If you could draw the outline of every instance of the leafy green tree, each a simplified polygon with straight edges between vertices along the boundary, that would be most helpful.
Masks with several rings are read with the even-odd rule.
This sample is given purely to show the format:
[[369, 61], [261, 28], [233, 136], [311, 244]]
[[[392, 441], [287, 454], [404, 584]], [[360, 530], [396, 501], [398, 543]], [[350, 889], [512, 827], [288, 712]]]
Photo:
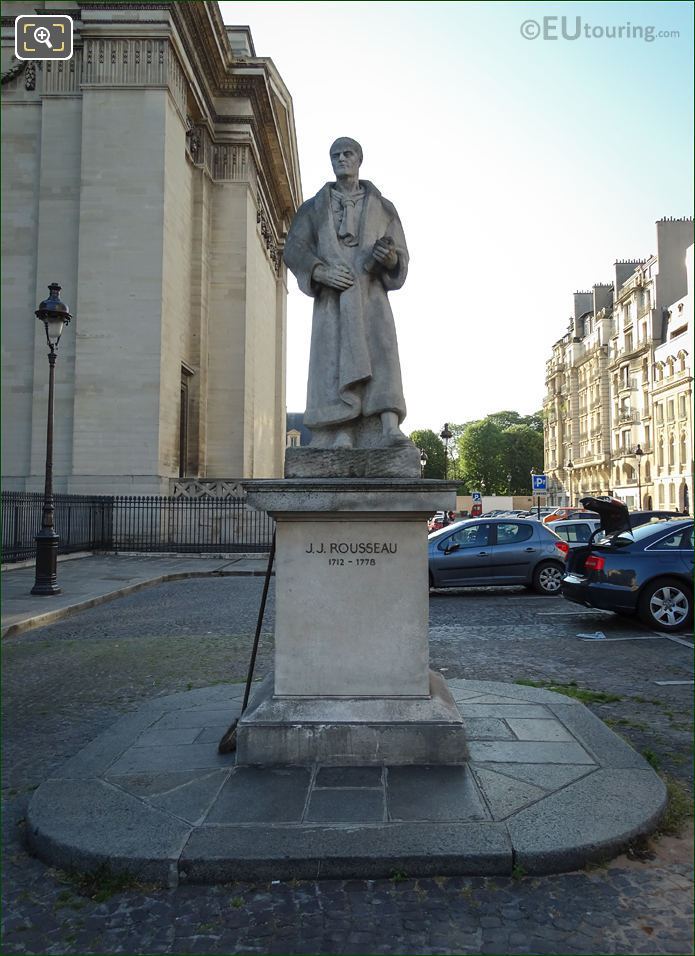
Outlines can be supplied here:
[[482, 490], [483, 486], [486, 494], [506, 494], [506, 470], [505, 441], [502, 430], [497, 423], [489, 418], [483, 420], [469, 423], [458, 442], [458, 449], [461, 466], [462, 481], [471, 490]]
[[542, 410], [527, 416], [522, 416], [516, 412], [509, 409], [488, 415], [486, 420], [494, 421], [503, 431], [515, 425], [525, 425], [542, 434], [543, 430]]
[[427, 463], [424, 470], [424, 477], [434, 479], [444, 479], [445, 473], [445, 463], [444, 444], [435, 432], [430, 429], [412, 431], [410, 438], [419, 450], [424, 450], [427, 456]]
[[532, 467], [541, 473], [543, 469], [543, 434], [527, 424], [515, 424], [505, 429], [502, 433], [505, 446], [505, 460], [506, 468], [505, 475], [511, 475], [510, 494], [530, 494], [531, 479], [530, 474]]
[[521, 420], [521, 424], [527, 425], [542, 436], [543, 434], [543, 413], [541, 409], [539, 411], [528, 416], [524, 416]]
[[521, 422], [521, 417], [516, 411], [506, 410], [488, 415], [484, 420], [494, 422], [502, 431]]

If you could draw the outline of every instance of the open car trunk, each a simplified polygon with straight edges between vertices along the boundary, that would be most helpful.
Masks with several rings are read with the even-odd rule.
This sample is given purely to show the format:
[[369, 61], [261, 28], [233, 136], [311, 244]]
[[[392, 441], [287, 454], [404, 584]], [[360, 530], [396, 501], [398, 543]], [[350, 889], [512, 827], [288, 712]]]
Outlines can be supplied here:
[[579, 574], [583, 571], [586, 558], [594, 546], [596, 540], [618, 533], [631, 530], [631, 526], [627, 506], [620, 500], [613, 498], [607, 498], [585, 497], [579, 501], [585, 509], [595, 512], [599, 517], [601, 523], [599, 528], [592, 535], [589, 542], [586, 546], [571, 549], [566, 560], [566, 571]]

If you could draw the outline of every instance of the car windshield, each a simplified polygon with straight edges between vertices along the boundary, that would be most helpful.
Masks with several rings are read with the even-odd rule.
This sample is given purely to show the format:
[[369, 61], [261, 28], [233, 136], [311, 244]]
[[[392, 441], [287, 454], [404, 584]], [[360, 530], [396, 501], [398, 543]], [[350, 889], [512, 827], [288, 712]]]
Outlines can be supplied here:
[[[607, 539], [606, 543], [612, 547], [621, 548], [649, 537], [664, 530], [668, 523], [663, 522], [650, 523], [638, 526], [631, 531], [622, 532], [615, 534]], [[656, 526], [658, 523], [658, 530]]]

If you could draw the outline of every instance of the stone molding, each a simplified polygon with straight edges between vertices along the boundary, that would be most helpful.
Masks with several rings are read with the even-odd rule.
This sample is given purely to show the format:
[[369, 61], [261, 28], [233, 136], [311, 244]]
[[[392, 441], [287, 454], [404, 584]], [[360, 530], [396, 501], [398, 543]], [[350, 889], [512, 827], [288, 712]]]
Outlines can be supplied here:
[[236, 479], [170, 479], [170, 496], [192, 499], [207, 498], [245, 498], [245, 492], [241, 481]]
[[62, 95], [67, 94], [80, 94], [80, 79], [82, 71], [82, 48], [77, 48], [69, 61], [46, 61], [42, 66], [43, 79], [41, 93]]
[[83, 46], [81, 87], [88, 88], [96, 86], [113, 87], [168, 87], [179, 110], [185, 117], [188, 92], [188, 85], [182, 68], [169, 40], [163, 37], [140, 38], [126, 37], [83, 37]]

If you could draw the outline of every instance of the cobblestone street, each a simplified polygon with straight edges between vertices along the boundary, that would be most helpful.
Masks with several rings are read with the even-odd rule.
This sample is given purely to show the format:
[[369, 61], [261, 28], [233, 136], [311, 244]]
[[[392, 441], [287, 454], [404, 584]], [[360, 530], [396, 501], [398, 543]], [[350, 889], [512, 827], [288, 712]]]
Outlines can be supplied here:
[[[195, 687], [244, 679], [262, 585], [259, 578], [192, 579], [158, 586], [4, 641], [3, 727], [4, 951], [14, 953], [414, 953], [686, 953], [692, 951], [692, 829], [594, 869], [548, 877], [408, 879], [408, 873], [394, 873], [390, 880], [182, 886], [174, 890], [126, 884], [104, 872], [88, 880], [48, 869], [23, 849], [23, 818], [30, 795], [48, 774], [117, 719], [148, 699]], [[432, 666], [451, 677], [562, 684], [571, 693], [594, 692], [584, 699], [588, 706], [661, 770], [687, 788], [692, 778], [692, 685], [656, 681], [692, 681], [692, 653], [683, 643], [658, 637], [631, 621], [570, 606], [560, 598], [540, 598], [522, 589], [434, 592], [430, 599]], [[271, 664], [273, 608], [272, 589], [256, 673], [265, 675]], [[579, 640], [577, 634], [601, 631], [608, 640]]]

